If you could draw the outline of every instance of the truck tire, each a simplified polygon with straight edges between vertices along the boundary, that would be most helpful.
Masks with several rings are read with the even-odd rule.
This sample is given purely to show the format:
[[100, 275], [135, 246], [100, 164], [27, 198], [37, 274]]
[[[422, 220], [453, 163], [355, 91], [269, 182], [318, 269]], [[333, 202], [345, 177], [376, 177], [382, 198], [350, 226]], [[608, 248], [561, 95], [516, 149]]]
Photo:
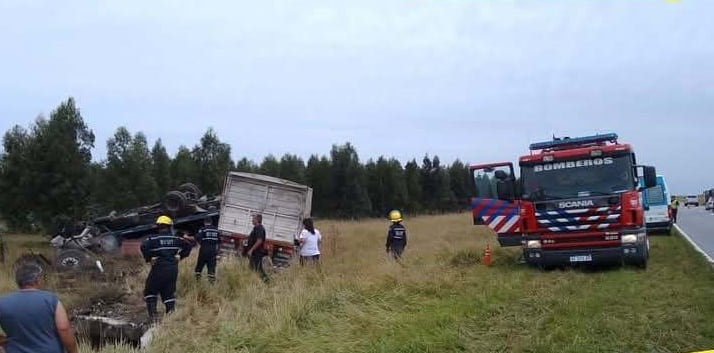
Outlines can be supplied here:
[[55, 268], [59, 271], [63, 271], [78, 270], [83, 269], [89, 267], [91, 262], [88, 254], [82, 250], [76, 249], [61, 249], [57, 255], [55, 261]]
[[640, 269], [647, 269], [647, 264], [648, 260], [645, 256], [645, 258], [637, 259], [639, 260], [630, 263], [629, 265], [635, 266], [636, 267]]
[[185, 194], [191, 195], [187, 198], [192, 199], [198, 199], [203, 195], [200, 189], [195, 184], [191, 183], [184, 183], [179, 186], [177, 189]]
[[185, 208], [187, 203], [187, 199], [185, 194], [179, 191], [169, 191], [165, 196], [163, 200], [162, 204], [165, 210], [172, 213], [177, 213], [181, 211]]
[[649, 256], [649, 250], [650, 246], [649, 239], [647, 239], [647, 241], [646, 246], [642, 255], [642, 256], [628, 263], [628, 265], [634, 266], [641, 269], [647, 269], [647, 265]]

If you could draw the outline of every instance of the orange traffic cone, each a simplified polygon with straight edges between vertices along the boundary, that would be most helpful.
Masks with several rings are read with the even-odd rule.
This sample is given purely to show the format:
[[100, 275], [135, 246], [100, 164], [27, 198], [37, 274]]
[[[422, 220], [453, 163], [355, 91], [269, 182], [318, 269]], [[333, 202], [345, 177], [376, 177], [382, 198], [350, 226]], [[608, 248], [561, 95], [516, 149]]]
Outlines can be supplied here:
[[487, 244], [484, 254], [483, 258], [483, 262], [486, 266], [490, 266], [491, 264], [491, 253], [489, 244]]

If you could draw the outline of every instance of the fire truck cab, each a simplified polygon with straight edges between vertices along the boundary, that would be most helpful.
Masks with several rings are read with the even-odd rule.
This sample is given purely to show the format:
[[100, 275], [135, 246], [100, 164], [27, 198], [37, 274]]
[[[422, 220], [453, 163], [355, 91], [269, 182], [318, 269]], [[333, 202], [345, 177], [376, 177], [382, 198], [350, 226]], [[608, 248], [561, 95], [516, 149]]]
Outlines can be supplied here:
[[[644, 219], [644, 207], [641, 201], [641, 190], [657, 185], [655, 167], [637, 165], [634, 151], [629, 144], [619, 143], [615, 133], [573, 138], [555, 138], [551, 141], [530, 144], [530, 154], [519, 157], [520, 177], [515, 175], [513, 164], [509, 162], [474, 165], [470, 167], [476, 192], [471, 201], [474, 224], [487, 226], [495, 232], [501, 246], [522, 246], [524, 262], [542, 267], [570, 264], [628, 264], [646, 267], [649, 254], [649, 246]], [[638, 184], [638, 174], [641, 170], [643, 184]]]

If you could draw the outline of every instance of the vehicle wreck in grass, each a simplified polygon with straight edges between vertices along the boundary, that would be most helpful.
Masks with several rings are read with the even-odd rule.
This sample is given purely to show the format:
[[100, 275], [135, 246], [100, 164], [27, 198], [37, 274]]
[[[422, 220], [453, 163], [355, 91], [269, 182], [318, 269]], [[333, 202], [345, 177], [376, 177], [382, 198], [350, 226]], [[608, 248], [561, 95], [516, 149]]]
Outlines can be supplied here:
[[30, 262], [40, 266], [48, 275], [55, 276], [59, 292], [84, 298], [70, 309], [71, 319], [79, 335], [96, 347], [108, 343], [122, 343], [137, 347], [147, 343], [151, 335], [144, 336], [151, 328], [142, 295], [130, 283], [141, 283], [139, 277], [144, 268], [140, 255], [139, 246], [145, 237], [156, 230], [155, 221], [159, 215], [168, 215], [174, 220], [172, 231], [178, 234], [193, 234], [201, 227], [207, 217], [217, 224], [221, 197], [204, 195], [194, 184], [187, 183], [180, 186], [177, 190], [169, 191], [160, 202], [131, 209], [120, 213], [113, 211], [107, 215], [78, 222], [64, 227], [50, 239], [49, 244], [53, 251], [51, 256], [45, 251], [31, 250], [21, 255], [15, 262], [14, 267]]

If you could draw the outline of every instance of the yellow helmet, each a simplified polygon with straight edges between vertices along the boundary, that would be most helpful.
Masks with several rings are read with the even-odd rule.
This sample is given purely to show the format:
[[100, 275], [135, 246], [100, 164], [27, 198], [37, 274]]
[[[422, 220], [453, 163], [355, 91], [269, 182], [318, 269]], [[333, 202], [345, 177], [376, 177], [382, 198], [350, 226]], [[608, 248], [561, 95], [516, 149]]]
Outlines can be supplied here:
[[158, 217], [155, 223], [158, 225], [164, 225], [171, 226], [173, 223], [171, 218], [165, 215], [162, 215]]
[[398, 222], [402, 221], [402, 216], [400, 211], [398, 210], [391, 210], [388, 217], [390, 221], [394, 222]]

